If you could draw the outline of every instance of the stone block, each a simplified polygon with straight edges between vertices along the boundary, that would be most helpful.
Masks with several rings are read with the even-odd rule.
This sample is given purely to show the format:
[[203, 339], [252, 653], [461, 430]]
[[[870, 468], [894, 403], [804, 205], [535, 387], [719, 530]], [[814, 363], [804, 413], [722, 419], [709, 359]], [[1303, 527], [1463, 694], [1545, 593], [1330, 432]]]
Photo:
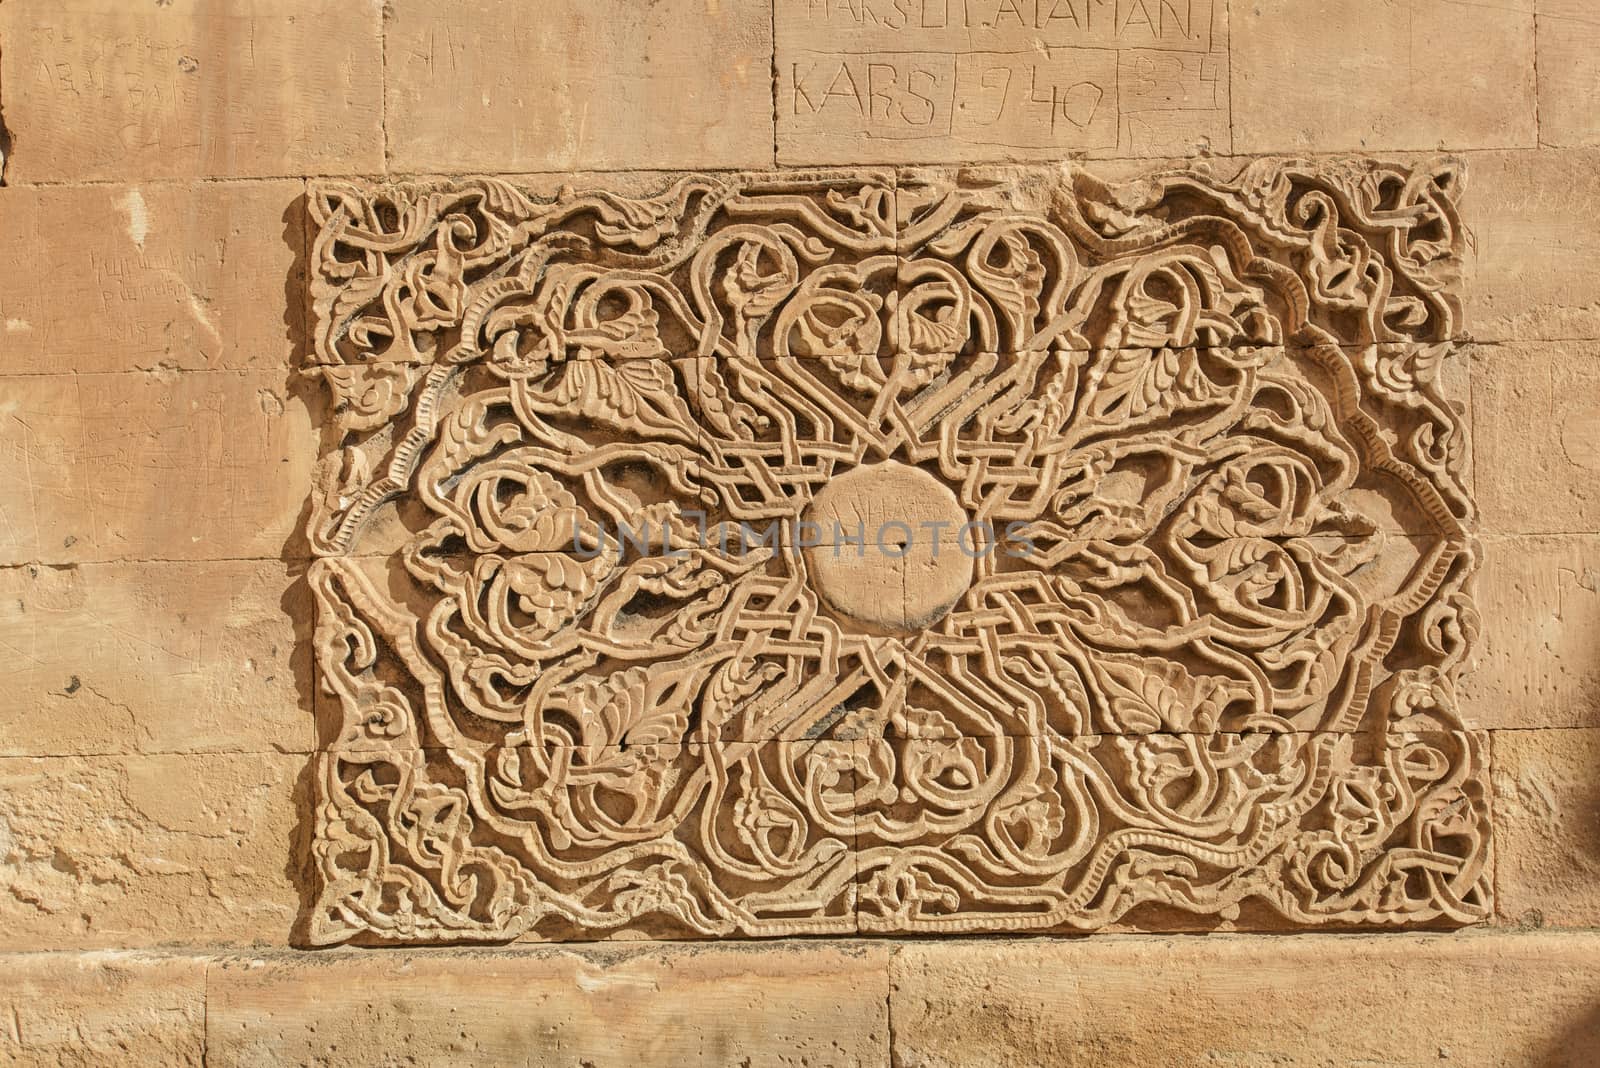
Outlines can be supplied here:
[[1227, 13], [1220, 0], [1111, 5], [1024, 0], [910, 0], [887, 4], [775, 0], [778, 162], [790, 164], [1058, 160], [1065, 156], [1176, 155], [1229, 151]]
[[550, 0], [533, 6], [513, 0], [471, 0], [442, 7], [428, 0], [392, 0], [386, 33], [388, 129], [392, 170], [403, 172], [520, 171], [673, 167], [727, 168], [768, 165], [772, 160], [771, 9], [764, 0], [672, 0], [644, 5], [628, 0]]
[[311, 723], [311, 608], [306, 587], [284, 563], [263, 562], [104, 564], [58, 567], [35, 565], [0, 568], [0, 649], [10, 662], [7, 701], [0, 705], [0, 755], [58, 755], [187, 751], [308, 752], [315, 741]]
[[1097, 939], [1076, 942], [938, 943], [902, 947], [891, 962], [894, 1062], [899, 1068], [1009, 1068], [1016, 1065], [1201, 1068], [1219, 1065], [1319, 1068], [1329, 1064], [1586, 1066], [1600, 1058], [1600, 935], [1572, 933], [1561, 937], [1507, 934], [1436, 937]]
[[1546, 150], [1530, 153], [1473, 153], [1469, 159], [1467, 188], [1461, 214], [1470, 234], [1474, 255], [1468, 258], [1464, 302], [1467, 332], [1480, 341], [1587, 339], [1600, 337], [1600, 287], [1596, 286], [1592, 266], [1600, 256], [1600, 153], [1592, 150]]
[[1233, 5], [1233, 148], [1240, 153], [1352, 151], [1530, 147], [1536, 143], [1535, 45], [1532, 0], [1469, 7], [1443, 0], [1353, 0], [1282, 0], [1274, 3], [1244, 3]]
[[1498, 900], [1496, 909], [1505, 920], [1518, 923], [1562, 927], [1600, 927], [1600, 780], [1595, 773], [1600, 764], [1600, 729], [1574, 730], [1504, 731], [1494, 734], [1494, 766]]
[[0, 564], [133, 560], [263, 558], [294, 556], [301, 541], [300, 520], [318, 444], [308, 400], [285, 387], [286, 373], [130, 372], [104, 375], [47, 375], [0, 378]]
[[1600, 726], [1600, 663], [1593, 654], [1600, 639], [1600, 536], [1486, 538], [1484, 562], [1475, 595], [1481, 618], [1481, 634], [1474, 668], [1464, 676], [1461, 689], [1463, 713], [1471, 724], [1486, 729], [1519, 729]]
[[7, 125], [14, 136], [11, 181], [129, 180], [194, 176], [249, 177], [375, 172], [382, 167], [380, 4], [375, 0], [248, 0], [225, 4], [196, 0], [131, 4], [123, 0], [27, 0], [6, 5], [0, 16]]
[[471, 955], [321, 955], [293, 960], [236, 960], [212, 969], [208, 1020], [208, 1063], [214, 1066], [319, 1063], [521, 1065], [562, 1068], [650, 1065], [884, 1065], [888, 1059], [888, 951], [880, 946], [725, 945], [697, 950], [482, 952]]
[[102, 372], [165, 368], [194, 369], [285, 368], [292, 360], [296, 338], [303, 336], [304, 284], [303, 274], [304, 214], [301, 181], [225, 183], [205, 182], [18, 188], [6, 192], [6, 256], [0, 263], [0, 370], [5, 373]]
[[304, 757], [251, 754], [43, 758], [0, 758], [0, 927], [11, 950], [131, 948], [173, 944], [242, 946], [286, 943], [298, 909], [301, 878], [295, 870], [297, 823], [310, 804], [296, 784], [306, 764]]
[[[1593, 105], [1600, 96], [1600, 9], [1582, 0], [1568, 0], [1564, 3], [1542, 0], [1538, 22], [1538, 67], [1539, 135], [1541, 145], [1562, 146], [1600, 146], [1600, 116]], [[1547, 10], [1569, 12], [1570, 15], [1546, 14]]]
[[1472, 376], [1477, 486], [1484, 531], [1499, 534], [1586, 532], [1600, 530], [1600, 341], [1561, 343], [1519, 343], [1475, 348]]
[[185, 1066], [202, 1066], [204, 1057], [205, 961], [197, 958], [163, 958], [100, 954], [90, 955], [0, 955], [0, 1061], [18, 1068], [76, 1068], [113, 1063]]

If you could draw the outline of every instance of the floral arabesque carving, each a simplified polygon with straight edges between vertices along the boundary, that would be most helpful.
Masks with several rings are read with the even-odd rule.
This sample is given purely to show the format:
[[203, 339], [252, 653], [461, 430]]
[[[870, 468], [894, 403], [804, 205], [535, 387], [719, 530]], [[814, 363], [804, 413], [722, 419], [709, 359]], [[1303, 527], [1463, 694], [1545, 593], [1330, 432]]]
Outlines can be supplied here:
[[315, 363], [335, 402], [309, 526], [327, 745], [317, 759], [313, 941], [580, 938], [626, 929], [676, 936], [1278, 924], [1472, 923], [1489, 909], [1486, 745], [1461, 722], [1454, 684], [1477, 629], [1468, 590], [1476, 559], [1462, 422], [1440, 382], [1460, 314], [1453, 291], [1462, 248], [1456, 167], [1266, 160], [1225, 181], [1197, 169], [1109, 185], [1084, 174], [855, 173], [682, 177], [639, 192], [565, 188], [544, 196], [500, 179], [313, 187]]

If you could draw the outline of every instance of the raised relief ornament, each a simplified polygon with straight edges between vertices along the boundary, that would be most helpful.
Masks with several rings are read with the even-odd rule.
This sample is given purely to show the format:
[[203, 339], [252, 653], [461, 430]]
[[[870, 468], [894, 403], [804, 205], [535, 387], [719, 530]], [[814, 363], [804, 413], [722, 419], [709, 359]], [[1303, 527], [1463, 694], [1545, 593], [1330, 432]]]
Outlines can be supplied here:
[[1490, 912], [1487, 743], [1461, 723], [1454, 682], [1477, 630], [1469, 589], [1477, 555], [1460, 410], [1443, 395], [1460, 318], [1454, 287], [1463, 245], [1456, 166], [1264, 160], [1227, 179], [1197, 168], [1108, 185], [1076, 169], [689, 176], [543, 190], [491, 178], [377, 186], [313, 183], [315, 367], [335, 402], [309, 519], [323, 743], [315, 765], [312, 942], [423, 942], [647, 934], [662, 937], [1474, 923]]

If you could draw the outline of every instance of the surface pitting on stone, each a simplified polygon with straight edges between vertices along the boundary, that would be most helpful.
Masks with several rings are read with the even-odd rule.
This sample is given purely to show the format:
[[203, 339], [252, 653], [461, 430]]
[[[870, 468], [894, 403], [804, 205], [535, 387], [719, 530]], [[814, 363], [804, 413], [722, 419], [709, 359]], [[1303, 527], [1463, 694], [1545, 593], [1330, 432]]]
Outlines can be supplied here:
[[1477, 556], [1462, 423], [1438, 374], [1459, 334], [1459, 167], [1261, 159], [1227, 180], [1198, 167], [1111, 186], [1077, 170], [690, 175], [617, 190], [576, 183], [547, 191], [492, 178], [394, 184], [313, 183], [315, 364], [337, 403], [309, 520], [319, 680], [336, 705], [316, 767], [314, 942], [595, 937], [620, 930], [672, 936], [1474, 922], [1489, 915], [1487, 743], [1459, 719], [1454, 682], [1477, 628], [1469, 590]]

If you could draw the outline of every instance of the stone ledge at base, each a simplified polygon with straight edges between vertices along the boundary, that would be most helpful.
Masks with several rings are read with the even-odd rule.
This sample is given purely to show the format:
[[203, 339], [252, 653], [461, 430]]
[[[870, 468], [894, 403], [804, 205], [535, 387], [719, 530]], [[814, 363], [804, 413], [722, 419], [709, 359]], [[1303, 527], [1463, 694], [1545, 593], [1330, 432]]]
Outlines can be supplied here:
[[211, 1065], [343, 1064], [726, 1065], [890, 1065], [917, 1068], [951, 1065], [1272, 1065], [1276, 1068], [1333, 1064], [1579, 1066], [1600, 1061], [1600, 932], [1500, 932], [1427, 935], [1041, 939], [742, 943], [481, 950], [278, 952], [252, 956], [112, 953], [0, 955], [0, 1063], [27, 1065], [130, 1062]]

